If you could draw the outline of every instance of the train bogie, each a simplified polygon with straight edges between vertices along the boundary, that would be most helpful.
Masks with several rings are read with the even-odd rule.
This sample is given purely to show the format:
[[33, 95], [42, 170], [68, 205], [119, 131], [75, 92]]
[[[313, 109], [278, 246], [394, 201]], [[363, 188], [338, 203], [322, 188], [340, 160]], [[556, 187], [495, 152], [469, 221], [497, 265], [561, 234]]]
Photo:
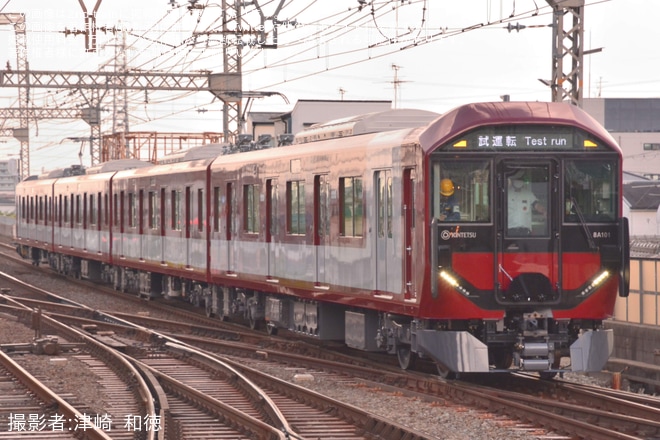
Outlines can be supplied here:
[[82, 261], [80, 257], [54, 252], [48, 253], [48, 262], [50, 267], [58, 273], [74, 278], [80, 278], [82, 273], [81, 268], [81, 263]]

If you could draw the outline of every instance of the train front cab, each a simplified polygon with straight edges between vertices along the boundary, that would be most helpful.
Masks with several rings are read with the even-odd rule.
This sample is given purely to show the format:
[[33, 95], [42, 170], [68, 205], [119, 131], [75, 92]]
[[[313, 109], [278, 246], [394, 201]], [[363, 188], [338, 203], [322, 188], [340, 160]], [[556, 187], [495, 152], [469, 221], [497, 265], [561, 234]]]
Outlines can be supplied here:
[[[617, 292], [627, 294], [626, 274], [628, 257], [627, 221], [621, 217], [621, 157], [618, 147], [596, 138], [592, 133], [569, 126], [523, 125], [503, 125], [477, 128], [445, 143], [430, 156], [429, 181], [431, 215], [431, 300], [425, 310], [434, 319], [425, 322], [423, 329], [415, 329], [414, 350], [434, 359], [442, 370], [450, 372], [482, 372], [514, 369], [552, 375], [559, 371], [598, 371], [604, 366], [612, 350], [613, 334], [601, 328], [602, 320], [612, 315]], [[449, 178], [455, 187], [450, 209], [440, 191]], [[561, 363], [563, 357], [570, 358], [570, 364]], [[460, 215], [446, 215], [454, 210]]]

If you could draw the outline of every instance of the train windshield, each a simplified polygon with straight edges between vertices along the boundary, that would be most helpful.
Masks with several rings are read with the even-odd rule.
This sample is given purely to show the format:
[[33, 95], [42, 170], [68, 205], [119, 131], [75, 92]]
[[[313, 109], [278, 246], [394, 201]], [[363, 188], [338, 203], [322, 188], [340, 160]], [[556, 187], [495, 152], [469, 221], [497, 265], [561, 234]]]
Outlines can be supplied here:
[[507, 236], [512, 237], [538, 236], [547, 237], [549, 233], [548, 217], [549, 209], [549, 179], [550, 173], [548, 164], [507, 164], [503, 168], [505, 181], [506, 226]]
[[434, 191], [432, 204], [434, 217], [441, 221], [454, 222], [490, 222], [491, 172], [490, 160], [455, 160], [453, 161], [435, 162], [432, 167], [432, 180], [433, 188], [439, 189]]
[[569, 160], [565, 161], [564, 204], [564, 221], [568, 223], [575, 222], [611, 222], [616, 221], [618, 215], [617, 210], [617, 199], [619, 195], [617, 188], [617, 168], [615, 162], [610, 160], [595, 160]]

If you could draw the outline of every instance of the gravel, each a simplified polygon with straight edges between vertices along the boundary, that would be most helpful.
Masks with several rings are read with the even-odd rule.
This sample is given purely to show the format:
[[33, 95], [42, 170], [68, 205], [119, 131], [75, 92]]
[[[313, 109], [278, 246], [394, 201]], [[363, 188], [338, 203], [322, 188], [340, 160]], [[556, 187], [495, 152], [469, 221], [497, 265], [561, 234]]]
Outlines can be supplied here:
[[[350, 382], [344, 383], [325, 375], [311, 372], [311, 379], [298, 383], [320, 393], [356, 406], [425, 434], [431, 439], [461, 440], [476, 439], [531, 439], [546, 437], [548, 433], [501, 416], [456, 404], [448, 401], [428, 402], [394, 392]], [[54, 356], [28, 354], [14, 355], [20, 363], [54, 390], [67, 396], [67, 400], [77, 405], [82, 405], [82, 410], [92, 414], [103, 414], [106, 398], [96, 381], [94, 373], [72, 353], [60, 353]], [[28, 343], [34, 339], [34, 331], [13, 317], [0, 314], [0, 344]], [[3, 270], [29, 283], [43, 284], [43, 276], [34, 274], [15, 263], [10, 262], [4, 265]], [[294, 382], [304, 371], [297, 369], [278, 369], [268, 373]], [[83, 295], [64, 280], [54, 280], [47, 289], [62, 292], [71, 292], [75, 295]], [[600, 383], [603, 378], [580, 375], [568, 375], [575, 380]], [[114, 310], [113, 304], [109, 301], [92, 307]], [[7, 421], [0, 419], [0, 431], [6, 429]], [[61, 361], [53, 362], [54, 358]]]
[[[462, 440], [475, 439], [533, 439], [535, 431], [528, 426], [518, 426], [509, 419], [444, 401], [439, 404], [403, 396], [395, 392], [365, 386], [351, 381], [340, 382], [328, 375], [298, 369], [272, 369], [268, 373], [294, 382], [328, 396], [366, 410], [385, 418], [423, 433], [431, 439]], [[54, 356], [13, 353], [13, 357], [30, 372], [87, 414], [104, 414], [107, 399], [103, 390], [96, 381], [95, 373], [84, 363], [78, 360], [75, 353], [60, 353]], [[34, 331], [14, 318], [0, 313], [0, 344], [26, 343], [33, 341]], [[7, 420], [0, 420], [0, 432], [6, 428]], [[302, 376], [311, 380], [299, 381], [295, 378]], [[543, 435], [545, 430], [537, 433]]]

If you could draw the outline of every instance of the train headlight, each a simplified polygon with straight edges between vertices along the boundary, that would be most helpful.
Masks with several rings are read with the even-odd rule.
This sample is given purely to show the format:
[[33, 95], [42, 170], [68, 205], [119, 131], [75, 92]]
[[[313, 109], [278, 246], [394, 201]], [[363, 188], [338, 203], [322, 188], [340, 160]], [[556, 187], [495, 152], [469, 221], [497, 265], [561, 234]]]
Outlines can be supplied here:
[[450, 285], [456, 290], [466, 296], [470, 296], [470, 292], [463, 287], [455, 276], [449, 272], [445, 270], [441, 270], [439, 274], [440, 278], [441, 278]]
[[581, 292], [581, 296], [586, 296], [590, 294], [600, 286], [610, 277], [610, 273], [608, 270], [604, 270], [604, 271], [594, 278], [591, 283], [587, 285], [585, 289]]

